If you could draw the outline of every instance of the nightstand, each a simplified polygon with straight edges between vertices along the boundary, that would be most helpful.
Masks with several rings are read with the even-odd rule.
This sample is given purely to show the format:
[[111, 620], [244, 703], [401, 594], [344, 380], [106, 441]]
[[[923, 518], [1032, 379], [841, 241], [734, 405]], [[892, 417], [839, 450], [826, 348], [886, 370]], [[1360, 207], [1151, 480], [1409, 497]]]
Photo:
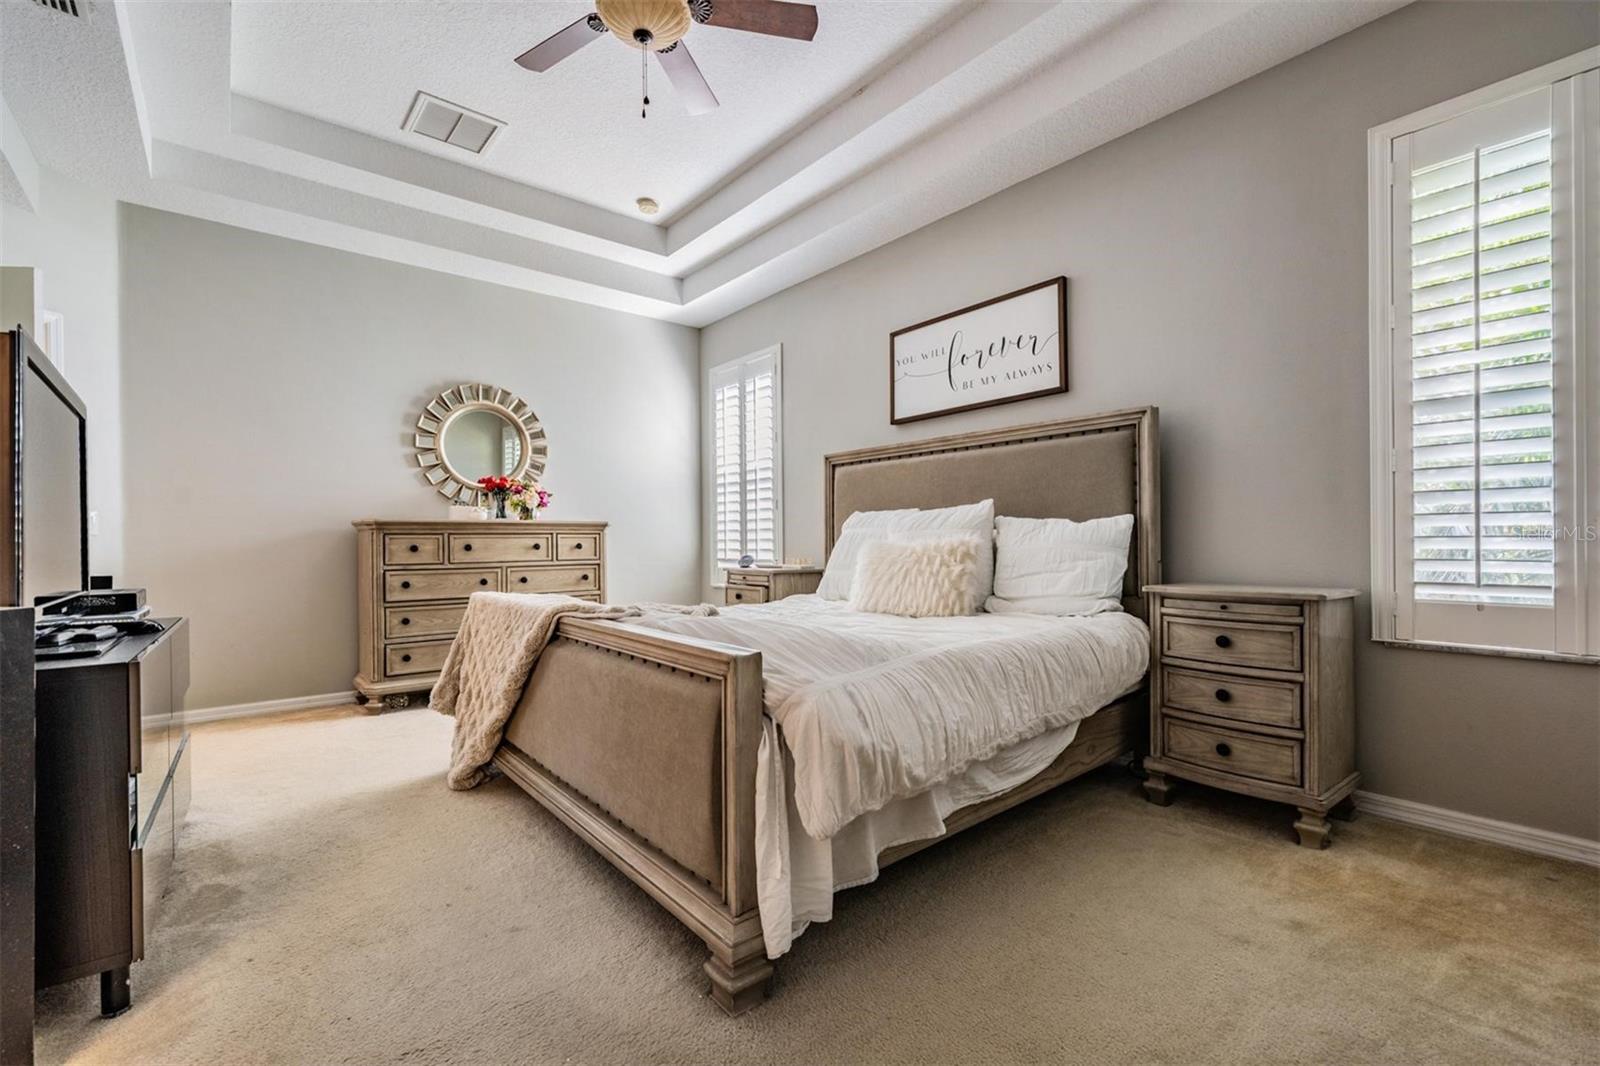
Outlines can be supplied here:
[[731, 605], [773, 602], [791, 595], [813, 593], [818, 588], [823, 571], [820, 567], [748, 567], [728, 570], [724, 604]]
[[1294, 824], [1303, 847], [1326, 847], [1332, 838], [1328, 817], [1354, 817], [1353, 794], [1361, 778], [1355, 767], [1353, 624], [1355, 590], [1310, 588], [1181, 584], [1147, 585], [1152, 600], [1151, 753], [1145, 761], [1147, 799], [1163, 806], [1171, 802], [1174, 777], [1296, 806], [1299, 815]]

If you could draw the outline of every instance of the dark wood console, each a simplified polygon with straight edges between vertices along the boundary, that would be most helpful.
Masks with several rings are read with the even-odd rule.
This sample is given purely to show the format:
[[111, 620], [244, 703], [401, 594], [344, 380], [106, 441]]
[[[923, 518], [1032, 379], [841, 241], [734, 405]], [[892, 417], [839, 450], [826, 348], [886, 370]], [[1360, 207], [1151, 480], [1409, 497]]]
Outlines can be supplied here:
[[130, 1007], [129, 966], [144, 957], [145, 933], [154, 921], [173, 866], [178, 832], [189, 801], [187, 734], [182, 727], [183, 700], [189, 683], [188, 625], [184, 619], [163, 619], [164, 632], [127, 636], [97, 659], [39, 661], [36, 675], [37, 823], [36, 980], [43, 987], [99, 973], [102, 1014], [114, 1015]]

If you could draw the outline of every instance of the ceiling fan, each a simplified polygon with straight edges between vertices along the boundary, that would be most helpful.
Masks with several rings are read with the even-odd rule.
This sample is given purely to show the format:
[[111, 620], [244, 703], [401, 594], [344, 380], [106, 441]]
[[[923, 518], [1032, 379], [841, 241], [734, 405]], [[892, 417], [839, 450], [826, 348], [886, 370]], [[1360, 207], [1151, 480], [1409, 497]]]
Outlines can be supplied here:
[[515, 58], [523, 68], [542, 73], [607, 32], [641, 53], [645, 104], [648, 108], [648, 55], [653, 52], [691, 114], [703, 114], [716, 108], [719, 103], [682, 40], [695, 23], [808, 41], [814, 39], [818, 22], [817, 10], [813, 5], [772, 0], [595, 0], [596, 11], [580, 19]]

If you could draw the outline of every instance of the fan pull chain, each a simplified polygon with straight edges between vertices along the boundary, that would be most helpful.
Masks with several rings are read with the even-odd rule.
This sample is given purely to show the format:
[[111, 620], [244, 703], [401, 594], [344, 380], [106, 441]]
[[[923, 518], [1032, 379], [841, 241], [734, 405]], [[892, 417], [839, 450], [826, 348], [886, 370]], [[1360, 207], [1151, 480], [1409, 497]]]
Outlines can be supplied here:
[[641, 76], [643, 101], [641, 111], [641, 118], [647, 118], [647, 109], [650, 102], [648, 94], [648, 63], [649, 47], [641, 47]]

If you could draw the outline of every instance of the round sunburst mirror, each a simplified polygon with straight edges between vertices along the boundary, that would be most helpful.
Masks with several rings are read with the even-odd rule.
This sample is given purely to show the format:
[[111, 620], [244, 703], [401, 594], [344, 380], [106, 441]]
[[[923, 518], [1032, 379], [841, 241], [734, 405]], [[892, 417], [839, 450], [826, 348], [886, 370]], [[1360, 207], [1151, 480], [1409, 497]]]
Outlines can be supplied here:
[[504, 476], [523, 481], [537, 481], [545, 470], [548, 454], [547, 439], [537, 416], [525, 401], [507, 390], [484, 384], [467, 384], [446, 389], [427, 405], [418, 420], [415, 441], [418, 463], [424, 477], [435, 490], [449, 499], [473, 503], [479, 498], [478, 479], [488, 476]]

